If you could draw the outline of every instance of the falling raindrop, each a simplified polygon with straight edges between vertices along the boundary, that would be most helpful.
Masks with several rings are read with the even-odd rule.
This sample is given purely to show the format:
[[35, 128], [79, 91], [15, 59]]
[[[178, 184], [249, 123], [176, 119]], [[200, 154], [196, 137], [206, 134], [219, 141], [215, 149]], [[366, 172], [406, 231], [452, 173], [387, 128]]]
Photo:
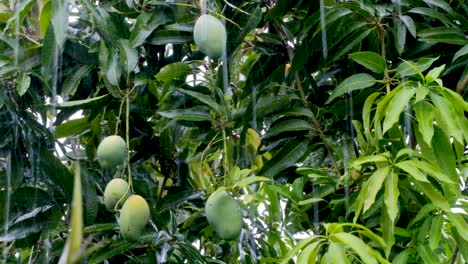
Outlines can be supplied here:
[[322, 48], [323, 56], [326, 60], [328, 54], [327, 39], [326, 23], [325, 18], [325, 13], [324, 0], [320, 0], [320, 18], [321, 30], [322, 44]]

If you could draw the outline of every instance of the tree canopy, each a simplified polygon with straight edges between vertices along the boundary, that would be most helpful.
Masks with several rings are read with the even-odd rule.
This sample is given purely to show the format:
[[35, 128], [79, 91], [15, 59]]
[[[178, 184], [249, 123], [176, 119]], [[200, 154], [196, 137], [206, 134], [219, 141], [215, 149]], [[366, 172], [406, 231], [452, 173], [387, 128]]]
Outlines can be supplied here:
[[[468, 162], [467, 82], [468, 78], [468, 5], [462, 0], [341, 0], [299, 1], [279, 0], [177, 0], [167, 1], [149, 0], [103, 1], [80, 0], [14, 0], [0, 3], [0, 132], [0, 238], [1, 260], [6, 263], [464, 263], [468, 260]], [[115, 177], [128, 181], [128, 192], [143, 197], [149, 208], [148, 224], [138, 214], [132, 223], [144, 228], [137, 240], [121, 236], [120, 208], [127, 198], [114, 200], [116, 212], [103, 199], [107, 184]], [[221, 57], [210, 57], [194, 41], [194, 24], [202, 14], [210, 14], [225, 26], [227, 41]], [[242, 230], [235, 239], [223, 239], [218, 224], [235, 224], [232, 213], [214, 214], [218, 222], [208, 221], [205, 206], [210, 195], [221, 192], [234, 211], [238, 203], [242, 217]], [[111, 134], [122, 137], [128, 150], [121, 165], [102, 167], [96, 153], [100, 142]]]

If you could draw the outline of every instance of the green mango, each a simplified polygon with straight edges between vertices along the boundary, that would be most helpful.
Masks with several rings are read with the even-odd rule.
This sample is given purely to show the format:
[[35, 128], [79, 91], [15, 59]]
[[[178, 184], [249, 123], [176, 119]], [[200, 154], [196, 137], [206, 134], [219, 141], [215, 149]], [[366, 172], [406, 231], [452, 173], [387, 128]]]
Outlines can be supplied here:
[[232, 197], [224, 188], [220, 188], [212, 194], [211, 194], [206, 203], [205, 207], [206, 217], [210, 225], [221, 238], [225, 240], [232, 240], [236, 239], [239, 235], [242, 229], [243, 223], [243, 219], [241, 209], [239, 202]]
[[123, 164], [127, 157], [128, 152], [126, 144], [123, 138], [117, 135], [113, 135], [105, 138], [101, 141], [97, 149], [97, 158], [99, 163], [102, 168], [106, 169], [110, 169]]
[[119, 222], [120, 232], [125, 239], [132, 241], [138, 240], [142, 233], [149, 220], [150, 214], [150, 210], [146, 200], [142, 197], [138, 195], [131, 195], [125, 202], [120, 213], [120, 217]]
[[120, 200], [120, 206], [125, 202], [129, 195], [129, 187], [128, 183], [124, 180], [119, 178], [114, 178], [116, 179], [111, 180], [106, 186], [104, 193], [104, 201], [105, 205], [108, 210], [113, 211], [118, 201]]
[[205, 54], [212, 58], [218, 58], [222, 56], [225, 50], [226, 46], [227, 36], [226, 32], [225, 27], [220, 20], [210, 15], [206, 14], [199, 17], [196, 22], [194, 26], [194, 40], [199, 49]]

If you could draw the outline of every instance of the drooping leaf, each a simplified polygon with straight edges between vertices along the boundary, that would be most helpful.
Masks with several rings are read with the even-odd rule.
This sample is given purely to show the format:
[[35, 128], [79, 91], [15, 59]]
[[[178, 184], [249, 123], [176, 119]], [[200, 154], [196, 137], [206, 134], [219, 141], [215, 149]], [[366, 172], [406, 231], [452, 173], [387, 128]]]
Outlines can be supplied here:
[[334, 99], [342, 95], [352, 91], [359, 90], [370, 87], [371, 86], [375, 84], [375, 78], [368, 74], [362, 73], [358, 74], [356, 74], [349, 77], [342, 81], [333, 91], [326, 103], [327, 104], [329, 103]]
[[208, 112], [202, 110], [197, 108], [198, 109], [182, 109], [170, 110], [159, 112], [157, 113], [166, 118], [178, 120], [191, 121], [210, 121], [213, 119], [212, 118]]
[[408, 107], [410, 101], [417, 90], [415, 87], [405, 87], [397, 92], [389, 103], [385, 112], [385, 118], [383, 124], [382, 133], [384, 133], [390, 129], [394, 124], [398, 122], [400, 115], [406, 107]]
[[348, 246], [353, 249], [364, 263], [373, 264], [377, 264], [378, 262], [374, 254], [376, 254], [372, 248], [359, 238], [351, 234], [343, 232], [338, 233], [330, 234], [330, 239], [344, 244]]
[[[419, 72], [423, 72], [429, 68], [434, 62], [438, 60], [439, 57], [433, 58], [425, 58], [423, 57], [416, 62], [408, 61], [408, 62], [412, 64], [417, 68]], [[407, 62], [403, 62], [399, 64], [397, 68], [396, 75], [397, 76], [401, 78], [408, 76], [411, 76], [417, 74], [418, 72], [413, 69]]]
[[168, 17], [163, 10], [159, 10], [154, 12], [148, 12], [144, 11], [139, 15], [131, 32], [129, 40], [129, 45], [131, 48], [135, 48], [143, 44], [145, 40], [149, 37], [154, 30], [160, 26], [168, 22], [169, 18]]
[[291, 140], [278, 151], [271, 159], [266, 162], [257, 174], [263, 176], [270, 177], [274, 177], [278, 173], [283, 170], [295, 164], [302, 156], [307, 149], [309, 140], [307, 139], [299, 140], [301, 139], [295, 139]]
[[268, 130], [266, 134], [265, 133], [265, 138], [268, 138], [285, 132], [300, 131], [310, 131], [312, 128], [310, 124], [306, 121], [301, 119], [290, 119], [276, 124]]
[[18, 79], [17, 90], [19, 95], [22, 96], [26, 93], [30, 86], [31, 80], [30, 76], [25, 73], [21, 73]]
[[186, 63], [181, 62], [177, 62], [175, 63], [169, 64], [163, 67], [156, 75], [157, 80], [164, 82], [169, 82], [173, 80], [185, 80], [185, 77], [190, 73], [191, 69]]
[[416, 28], [415, 23], [411, 17], [406, 15], [401, 15], [403, 16], [399, 16], [400, 19], [405, 25], [410, 34], [415, 38], [416, 38]]
[[383, 73], [386, 67], [386, 63], [384, 59], [379, 54], [372, 52], [368, 51], [364, 51], [362, 52], [356, 52], [349, 55], [350, 58], [368, 69], [376, 73]]
[[93, 66], [89, 65], [79, 65], [68, 75], [64, 82], [62, 86], [62, 90], [61, 94], [66, 97], [74, 95], [82, 79], [92, 70]]
[[418, 129], [419, 131], [423, 137], [425, 142], [429, 145], [431, 144], [432, 139], [434, 132], [434, 120], [435, 116], [434, 112], [434, 108], [431, 104], [426, 101], [418, 101], [413, 107], [416, 115], [416, 119], [418, 123]]
[[384, 201], [385, 204], [387, 209], [387, 213], [392, 223], [390, 224], [394, 225], [395, 223], [396, 218], [399, 212], [398, 199], [400, 194], [398, 186], [398, 175], [392, 171], [387, 177], [385, 184]]

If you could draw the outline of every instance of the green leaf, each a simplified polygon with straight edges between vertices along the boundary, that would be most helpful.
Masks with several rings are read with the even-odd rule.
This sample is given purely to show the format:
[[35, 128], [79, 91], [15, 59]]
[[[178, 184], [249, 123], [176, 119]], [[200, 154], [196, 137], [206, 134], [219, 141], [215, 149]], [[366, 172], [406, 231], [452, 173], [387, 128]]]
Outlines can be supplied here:
[[442, 231], [443, 227], [444, 219], [442, 215], [437, 215], [432, 217], [432, 221], [430, 231], [429, 242], [429, 246], [431, 250], [435, 250], [438, 246], [441, 239]]
[[208, 106], [219, 114], [221, 114], [222, 113], [221, 106], [213, 99], [209, 96], [204, 94], [188, 90], [182, 89], [178, 89], [178, 91], [179, 91], [186, 94], [191, 96], [197, 99]]
[[383, 73], [386, 68], [386, 63], [384, 59], [378, 54], [373, 52], [367, 51], [363, 51], [365, 52], [356, 52], [349, 55], [350, 58], [368, 69], [376, 73]]
[[120, 39], [118, 43], [119, 44], [120, 56], [120, 61], [123, 66], [123, 67], [126, 72], [127, 76], [129, 76], [131, 72], [135, 69], [138, 63], [138, 53], [136, 49], [129, 46], [129, 41], [125, 39]]
[[78, 135], [82, 133], [90, 128], [90, 124], [87, 117], [82, 118], [68, 121], [59, 125], [55, 127], [54, 135], [56, 139], [61, 138], [70, 137]]
[[365, 156], [358, 158], [350, 163], [350, 167], [356, 168], [364, 164], [369, 163], [388, 162], [388, 153], [384, 153], [382, 154]]
[[412, 248], [408, 248], [402, 251], [393, 259], [392, 263], [395, 264], [407, 264], [408, 262], [408, 260], [412, 250], [410, 249]]
[[310, 131], [312, 128], [310, 124], [308, 122], [301, 119], [290, 119], [278, 123], [276, 124], [268, 130], [264, 137], [266, 138], [278, 135], [279, 134], [286, 132], [299, 131]]
[[157, 80], [160, 81], [165, 82], [169, 82], [173, 80], [184, 80], [184, 82], [186, 77], [191, 71], [191, 70], [190, 66], [183, 62], [176, 62], [167, 65], [160, 69], [160, 70], [156, 75]]
[[378, 264], [378, 263], [377, 259], [373, 256], [377, 253], [363, 241], [359, 238], [351, 234], [342, 232], [340, 233], [335, 233], [330, 235], [331, 242], [332, 241], [337, 241], [346, 245], [353, 249], [357, 254], [359, 256], [363, 263], [370, 264]]
[[309, 141], [308, 139], [295, 139], [291, 140], [285, 145], [269, 160], [265, 163], [261, 169], [257, 174], [262, 175], [268, 177], [273, 177], [280, 172], [288, 167], [293, 165], [300, 159], [307, 149]]
[[450, 101], [445, 98], [434, 93], [431, 93], [430, 96], [437, 110], [436, 113], [436, 120], [440, 127], [444, 128], [443, 130], [447, 135], [452, 137], [460, 143], [463, 144], [463, 135], [464, 133], [458, 121], [458, 116], [456, 112], [452, 106]]
[[450, 206], [446, 198], [438, 191], [437, 191], [431, 183], [424, 182], [420, 182], [416, 181], [418, 182], [414, 182], [416, 186], [418, 186], [421, 191], [427, 196], [434, 205], [441, 209], [445, 211], [449, 211], [450, 210]]
[[419, 14], [437, 19], [443, 23], [447, 26], [455, 26], [450, 20], [450, 19], [445, 16], [441, 13], [433, 9], [424, 7], [416, 7], [412, 9], [407, 12], [412, 13]]
[[193, 40], [193, 35], [188, 33], [184, 33], [179, 31], [169, 30], [157, 30], [151, 35], [150, 39], [145, 40], [150, 44], [153, 45], [163, 45], [172, 44], [174, 45], [187, 43]]
[[343, 264], [350, 263], [349, 259], [347, 258], [346, 253], [345, 247], [343, 244], [339, 243], [335, 243], [331, 242], [329, 245], [328, 249], [329, 263], [341, 263]]
[[343, 43], [337, 50], [339, 51], [335, 54], [334, 59], [337, 59], [349, 52], [352, 48], [361, 43], [362, 43], [363, 39], [367, 37], [372, 30], [372, 28], [368, 28], [367, 26], [364, 27], [359, 29], [349, 36], [344, 40], [343, 39]]
[[169, 18], [164, 11], [160, 10], [151, 12], [144, 11], [139, 15], [131, 32], [129, 40], [129, 44], [131, 48], [135, 48], [143, 44], [145, 41], [151, 34], [155, 29], [169, 21]]
[[452, 225], [457, 231], [460, 236], [463, 240], [468, 241], [468, 231], [466, 227], [466, 216], [461, 215], [463, 214], [458, 214], [447, 211], [445, 214], [448, 219]]
[[429, 182], [426, 177], [426, 175], [421, 172], [414, 164], [414, 160], [405, 160], [407, 161], [402, 161], [394, 165], [396, 166], [407, 173], [416, 180], [418, 181], [425, 182]]
[[99, 250], [93, 255], [89, 261], [89, 264], [97, 264], [101, 263], [114, 256], [122, 254], [130, 250], [138, 248], [144, 248], [147, 246], [146, 245], [135, 242], [129, 242], [125, 240], [114, 240], [105, 247]]
[[399, 54], [401, 55], [404, 49], [404, 48], [406, 41], [406, 28], [404, 24], [400, 20], [396, 20], [395, 23], [395, 46], [398, 53]]
[[44, 37], [46, 35], [47, 29], [50, 23], [52, 14], [51, 13], [51, 2], [50, 0], [46, 0], [45, 2], [44, 0], [44, 5], [42, 8], [39, 21], [40, 31], [42, 37]]
[[452, 148], [452, 145], [449, 138], [443, 131], [440, 127], [435, 127], [434, 136], [430, 145], [432, 146], [434, 156], [438, 163], [441, 168], [445, 173], [455, 184], [459, 181], [458, 177], [455, 154]]
[[30, 76], [25, 73], [21, 73], [18, 78], [17, 83], [17, 90], [19, 95], [22, 96], [27, 92], [30, 86], [31, 80]]
[[[319, 251], [321, 245], [321, 241], [316, 241], [314, 242], [309, 244], [302, 250], [297, 259], [297, 264], [315, 264], [316, 262], [317, 255]], [[282, 263], [286, 263], [288, 262], [284, 262]]]
[[74, 95], [82, 79], [93, 69], [93, 65], [79, 65], [74, 68], [66, 78], [62, 86], [62, 93], [61, 91], [62, 96], [70, 97]]
[[82, 191], [81, 178], [80, 165], [78, 161], [75, 161], [74, 172], [73, 197], [71, 204], [71, 218], [69, 226], [69, 234], [67, 238], [66, 244], [59, 261], [59, 264], [77, 263], [81, 259], [82, 247], [81, 243], [83, 236], [83, 214]]
[[364, 213], [374, 204], [376, 196], [379, 190], [381, 189], [384, 182], [391, 172], [391, 168], [392, 167], [388, 166], [387, 167], [381, 168], [375, 171], [366, 182], [366, 190], [361, 191], [361, 192], [358, 199], [364, 199], [363, 212]]
[[425, 172], [440, 181], [448, 183], [457, 183], [450, 179], [450, 177], [443, 173], [443, 171], [428, 162], [424, 161], [417, 160], [413, 160], [412, 164], [417, 168], [418, 168], [422, 171]]
[[[410, 76], [420, 73], [418, 72], [423, 72], [429, 68], [439, 57], [435, 57], [437, 58], [423, 58], [419, 59], [416, 63], [411, 61], [404, 61], [398, 65], [396, 73], [396, 77], [397, 76], [401, 78], [408, 76]], [[416, 71], [409, 65], [412, 64], [419, 70], [417, 71]]]
[[385, 114], [385, 118], [383, 124], [383, 129], [382, 133], [384, 133], [390, 129], [394, 124], [398, 122], [400, 115], [406, 107], [408, 107], [410, 101], [415, 93], [416, 93], [417, 89], [413, 87], [405, 87], [400, 90], [394, 95], [392, 99], [389, 103], [386, 109]]
[[[311, 236], [307, 238], [301, 240], [297, 243], [295, 245], [283, 258], [280, 263], [281, 264], [286, 264], [300, 251], [304, 249], [304, 248], [315, 240], [319, 238], [315, 236]], [[311, 247], [317, 247], [318, 245], [319, 244], [314, 244], [320, 242], [318, 241], [317, 241], [313, 244], [316, 245]]]
[[419, 256], [423, 261], [423, 263], [428, 264], [440, 264], [441, 262], [437, 254], [426, 245], [420, 244], [418, 244], [417, 247], [417, 251]]
[[88, 108], [94, 105], [96, 105], [107, 99], [108, 94], [100, 96], [81, 100], [69, 101], [57, 104], [57, 108], [78, 108], [83, 109]]
[[434, 120], [435, 116], [434, 109], [433, 105], [425, 101], [418, 101], [413, 107], [418, 125], [418, 129], [422, 136], [425, 142], [430, 146], [432, 139], [434, 132]]
[[68, 25], [68, 0], [51, 0], [51, 24], [53, 28], [54, 32], [55, 39], [57, 46], [60, 51], [63, 51], [66, 38], [67, 31]]
[[461, 49], [456, 52], [452, 60], [452, 63], [458, 59], [459, 58], [464, 56], [468, 54], [468, 45], [466, 45], [461, 48]]
[[418, 32], [419, 40], [422, 41], [434, 43], [443, 43], [459, 45], [467, 45], [468, 41], [462, 31], [452, 27], [439, 27], [437, 28], [430, 28], [422, 30]]
[[332, 100], [342, 95], [352, 91], [359, 90], [370, 87], [371, 86], [375, 84], [375, 78], [368, 74], [362, 73], [358, 74], [356, 74], [349, 77], [342, 81], [332, 92], [329, 98], [326, 102], [326, 104], [330, 103]]
[[428, 4], [428, 5], [432, 7], [432, 5], [438, 7], [442, 9], [448, 13], [452, 15], [454, 12], [450, 5], [446, 1], [440, 0], [424, 0], [424, 2]]
[[166, 118], [178, 120], [191, 121], [212, 121], [212, 119], [209, 113], [198, 108], [193, 108], [191, 109], [182, 109], [170, 110], [159, 112], [157, 113], [162, 116]]
[[415, 23], [411, 17], [406, 15], [401, 15], [403, 16], [399, 16], [400, 19], [405, 25], [410, 34], [415, 38], [416, 38], [416, 28]]
[[387, 213], [393, 225], [395, 224], [395, 221], [399, 211], [398, 203], [398, 199], [400, 192], [399, 193], [398, 182], [398, 175], [392, 171], [388, 176], [385, 183], [384, 202], [385, 204], [387, 209]]
[[324, 199], [318, 198], [307, 198], [309, 199], [302, 200], [298, 202], [298, 205], [302, 206], [305, 205], [314, 204], [322, 201], [326, 201]]
[[119, 86], [119, 84], [121, 77], [121, 66], [119, 62], [119, 57], [117, 52], [110, 51], [109, 55], [109, 59], [108, 57], [107, 63], [108, 63], [106, 67], [107, 71], [106, 70], [105, 75], [109, 83], [114, 86]]

